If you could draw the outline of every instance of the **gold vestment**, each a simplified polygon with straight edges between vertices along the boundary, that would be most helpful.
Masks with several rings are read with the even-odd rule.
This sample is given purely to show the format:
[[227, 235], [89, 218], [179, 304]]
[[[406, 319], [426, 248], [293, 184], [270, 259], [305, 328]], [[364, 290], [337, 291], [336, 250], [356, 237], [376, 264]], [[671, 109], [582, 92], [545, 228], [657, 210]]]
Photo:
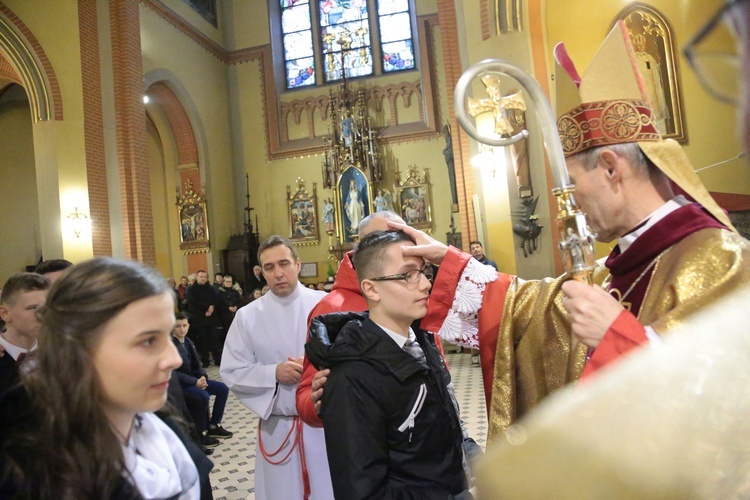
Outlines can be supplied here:
[[[546, 397], [563, 386], [578, 379], [585, 365], [587, 348], [578, 342], [571, 352], [570, 324], [562, 304], [563, 295], [560, 288], [566, 277], [536, 281], [526, 281], [516, 278], [510, 285], [503, 307], [495, 360], [489, 428], [489, 441], [495, 440], [506, 433], [508, 427]], [[749, 251], [748, 242], [735, 233], [727, 230], [710, 228], [697, 231], [669, 248], [656, 264], [638, 316], [640, 322], [661, 334], [681, 325], [688, 315], [729, 293], [743, 284], [750, 283]], [[606, 288], [610, 273], [599, 261], [594, 281]]]

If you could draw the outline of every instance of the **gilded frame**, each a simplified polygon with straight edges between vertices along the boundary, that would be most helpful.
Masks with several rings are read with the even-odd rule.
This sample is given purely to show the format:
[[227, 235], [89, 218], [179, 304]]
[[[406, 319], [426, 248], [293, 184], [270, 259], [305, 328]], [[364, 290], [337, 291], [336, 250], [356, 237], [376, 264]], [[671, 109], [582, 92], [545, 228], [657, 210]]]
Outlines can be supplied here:
[[299, 277], [302, 278], [314, 278], [318, 276], [318, 262], [307, 262], [301, 264], [300, 272]]
[[207, 210], [207, 202], [204, 191], [200, 194], [194, 192], [191, 181], [187, 181], [185, 192], [181, 195], [178, 187], [176, 204], [178, 212], [178, 219], [180, 226], [180, 249], [183, 255], [189, 254], [206, 253], [210, 250], [210, 241], [209, 226]]
[[317, 213], [317, 183], [313, 183], [313, 193], [311, 197], [305, 188], [304, 182], [301, 178], [297, 178], [297, 190], [292, 196], [291, 187], [287, 185], [287, 200], [291, 241], [301, 246], [318, 244], [320, 240]]
[[654, 110], [654, 118], [661, 133], [664, 138], [672, 138], [681, 143], [688, 143], [684, 111], [682, 100], [679, 71], [673, 31], [667, 19], [657, 9], [636, 1], [619, 12], [613, 21], [610, 31], [617, 21], [623, 20], [628, 30], [640, 70]]
[[432, 220], [428, 169], [424, 168], [422, 178], [418, 174], [418, 168], [413, 165], [409, 167], [409, 175], [401, 182], [399, 171], [396, 179], [397, 183], [396, 192], [396, 196], [394, 200], [395, 210], [404, 220], [410, 226], [422, 230], [429, 233], [432, 229]]
[[[372, 201], [372, 187], [363, 171], [351, 164], [341, 172], [336, 187], [336, 216], [338, 238], [341, 245], [352, 244], [357, 241], [358, 225], [361, 220], [371, 214], [373, 210]], [[353, 199], [355, 204], [351, 205]]]

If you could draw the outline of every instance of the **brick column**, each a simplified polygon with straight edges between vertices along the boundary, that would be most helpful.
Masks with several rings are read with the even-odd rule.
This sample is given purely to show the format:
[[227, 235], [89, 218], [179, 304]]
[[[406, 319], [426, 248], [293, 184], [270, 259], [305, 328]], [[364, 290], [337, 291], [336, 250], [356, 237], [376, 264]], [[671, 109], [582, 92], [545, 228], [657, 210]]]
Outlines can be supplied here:
[[112, 249], [104, 138], [99, 46], [97, 16], [97, 0], [79, 0], [78, 3], [83, 91], [84, 133], [89, 204], [92, 227], [93, 256], [112, 256]]
[[445, 71], [449, 121], [452, 132], [455, 170], [462, 235], [462, 244], [466, 250], [469, 246], [469, 242], [476, 239], [476, 231], [474, 210], [472, 200], [474, 193], [474, 184], [470, 161], [471, 156], [469, 144], [469, 137], [460, 126], [455, 118], [453, 96], [456, 84], [462, 73], [462, 69], [459, 50], [457, 23], [454, 0], [438, 0], [438, 15], [441, 34], [443, 55]]
[[111, 26], [117, 144], [125, 253], [127, 257], [152, 265], [156, 263], [156, 258], [150, 190], [150, 173], [147, 159], [145, 110], [143, 102], [143, 74], [140, 35], [139, 0], [109, 0]]

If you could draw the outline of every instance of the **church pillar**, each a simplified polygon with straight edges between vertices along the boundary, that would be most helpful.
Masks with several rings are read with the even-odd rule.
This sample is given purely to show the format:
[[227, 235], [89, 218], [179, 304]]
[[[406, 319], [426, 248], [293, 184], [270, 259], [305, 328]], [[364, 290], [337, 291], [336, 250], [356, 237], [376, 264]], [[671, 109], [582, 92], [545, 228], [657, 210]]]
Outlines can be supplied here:
[[472, 198], [474, 194], [474, 184], [470, 161], [471, 155], [468, 136], [460, 126], [455, 118], [453, 96], [455, 86], [463, 71], [459, 49], [457, 20], [454, 0], [438, 0], [438, 15], [441, 34], [446, 83], [448, 107], [448, 117], [452, 132], [455, 170], [461, 226], [463, 249], [468, 250], [470, 241], [476, 239], [477, 233]]
[[104, 126], [102, 106], [102, 85], [100, 71], [99, 37], [96, 0], [79, 0], [78, 4], [79, 26], [81, 46], [81, 67], [83, 90], [84, 137], [89, 205], [91, 223], [93, 256], [112, 256], [112, 246], [104, 139]]
[[140, 38], [139, 0], [109, 0], [111, 26], [114, 82], [114, 99], [116, 119], [116, 130], [125, 254], [129, 258], [153, 265], [156, 261], [150, 188], [150, 174], [147, 156], [145, 108], [143, 102], [143, 74]]

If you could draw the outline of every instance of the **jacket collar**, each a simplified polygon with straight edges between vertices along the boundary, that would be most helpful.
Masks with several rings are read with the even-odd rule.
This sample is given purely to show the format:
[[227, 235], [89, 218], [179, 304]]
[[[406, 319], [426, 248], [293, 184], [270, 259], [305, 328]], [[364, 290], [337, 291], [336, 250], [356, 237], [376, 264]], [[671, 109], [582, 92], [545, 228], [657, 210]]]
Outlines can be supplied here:
[[[401, 382], [424, 369], [411, 355], [398, 347], [385, 331], [369, 319], [369, 313], [335, 313], [318, 316], [311, 321], [310, 340], [306, 347], [307, 356], [313, 364], [320, 369], [330, 367], [345, 361], [360, 360], [380, 365], [389, 371]], [[421, 337], [417, 332], [417, 340]]]

